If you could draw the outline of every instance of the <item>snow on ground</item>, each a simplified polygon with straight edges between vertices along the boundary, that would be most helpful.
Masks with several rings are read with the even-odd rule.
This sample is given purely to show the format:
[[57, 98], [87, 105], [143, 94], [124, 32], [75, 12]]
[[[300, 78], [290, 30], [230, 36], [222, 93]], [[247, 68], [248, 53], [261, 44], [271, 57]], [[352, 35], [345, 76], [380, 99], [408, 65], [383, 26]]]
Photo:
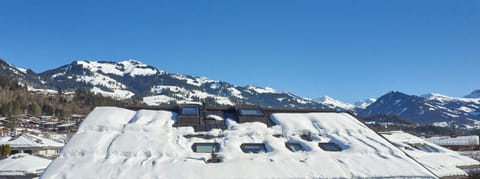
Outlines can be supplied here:
[[200, 87], [202, 85], [209, 82], [219, 82], [217, 81], [207, 79], [209, 78], [203, 77], [197, 77], [192, 78], [185, 75], [184, 75], [175, 74], [170, 76], [173, 78], [175, 78], [184, 81], [188, 84]]
[[16, 155], [12, 155], [6, 159], [0, 160], [0, 176], [27, 176], [38, 175], [42, 173], [49, 164], [52, 161], [50, 160], [34, 156], [27, 154], [14, 154]]
[[[225, 119], [228, 130], [213, 130], [207, 133], [221, 137], [211, 139], [187, 138], [183, 135], [194, 134], [193, 127], [172, 127], [177, 114], [171, 112], [146, 110], [134, 111], [112, 107], [97, 107], [83, 122], [78, 131], [63, 149], [61, 155], [55, 159], [42, 176], [44, 178], [204, 178], [337, 178], [370, 177], [434, 178], [428, 171], [353, 117], [344, 113], [273, 114], [273, 120], [279, 124], [269, 128], [265, 124], [256, 122], [239, 124], [230, 119]], [[224, 160], [220, 163], [204, 163], [211, 155], [207, 153], [194, 153], [191, 148], [195, 142], [218, 142], [221, 146], [218, 154]], [[240, 148], [241, 143], [266, 143], [267, 153], [253, 154], [243, 153]], [[339, 152], [330, 152], [321, 150], [317, 143], [329, 141], [336, 142], [344, 150]], [[285, 142], [298, 142], [305, 148], [306, 152], [291, 152], [285, 146]], [[300, 139], [299, 135], [308, 131], [315, 135], [311, 142]], [[273, 137], [276, 133], [285, 137]]]
[[91, 61], [77, 61], [76, 63], [80, 65], [82, 65], [83, 68], [87, 69], [92, 72], [96, 73], [101, 72], [105, 74], [111, 74], [120, 76], [129, 75], [133, 77], [136, 76], [144, 76], [153, 75], [159, 72], [163, 74], [163, 71], [159, 71], [156, 69], [152, 68], [147, 65], [142, 63], [142, 62], [134, 60], [127, 60], [122, 62], [114, 63], [103, 62]]
[[126, 88], [126, 86], [120, 82], [117, 81], [107, 76], [97, 73], [96, 73], [91, 76], [83, 75], [85, 76], [77, 76], [77, 77], [76, 81], [80, 82], [84, 82], [88, 84], [91, 84], [95, 86], [101, 86], [106, 87], [110, 89], [122, 89]]
[[424, 95], [421, 96], [429, 100], [436, 100], [442, 102], [460, 101], [463, 102], [470, 102], [480, 104], [480, 98], [460, 98], [447, 96], [442, 94], [435, 93], [432, 93]]
[[44, 94], [56, 94], [59, 93], [55, 90], [51, 89], [37, 89], [31, 86], [27, 86], [27, 90], [30, 92], [36, 92]]
[[14, 67], [18, 70], [21, 71], [21, 72], [26, 74], [27, 73], [27, 69], [18, 67]]
[[404, 132], [400, 131], [396, 131], [392, 132], [386, 133], [382, 135], [396, 145], [406, 153], [422, 164], [438, 176], [440, 177], [447, 176], [461, 176], [466, 174], [463, 170], [456, 167], [476, 166], [477, 168], [480, 164], [480, 162], [468, 157], [463, 156], [455, 152], [442, 147], [424, 140], [420, 138]]
[[159, 95], [147, 96], [143, 98], [143, 102], [149, 105], [153, 105], [164, 104], [168, 103], [174, 99], [177, 104], [188, 103], [199, 103], [198, 99], [214, 98], [217, 103], [225, 105], [233, 105], [229, 97], [223, 96], [219, 96], [211, 94], [198, 90], [188, 90], [184, 88], [180, 87], [173, 86], [167, 85], [160, 85], [152, 87], [151, 92], [156, 93], [160, 93], [166, 90], [168, 90], [172, 92], [176, 92], [178, 94], [175, 94], [176, 98], [164, 95]]
[[231, 92], [232, 95], [240, 99], [241, 99], [245, 98], [242, 96], [242, 92], [237, 89], [233, 87], [229, 87], [231, 88], [226, 89]]
[[124, 67], [124, 74], [128, 74], [133, 77], [136, 76], [147, 76], [156, 74], [160, 72], [160, 73], [164, 73], [163, 71], [159, 71], [156, 69], [148, 67], [148, 65], [142, 63], [142, 62], [135, 60], [130, 59], [125, 61], [119, 62], [120, 65], [121, 63]]
[[480, 145], [480, 140], [478, 135], [473, 135], [471, 136], [456, 136], [458, 137], [443, 136], [435, 137], [425, 138], [426, 141], [439, 145], [444, 146], [469, 146]]
[[107, 91], [105, 91], [97, 87], [93, 87], [90, 91], [96, 94], [100, 94], [103, 96], [107, 96], [116, 99], [121, 99], [121, 100], [125, 99], [129, 99], [135, 95], [133, 92], [127, 90], [117, 89], [113, 89], [113, 92]]
[[257, 87], [250, 85], [246, 87], [248, 89], [252, 91], [254, 91], [258, 93], [277, 93], [277, 91], [275, 89], [268, 87], [263, 88]]

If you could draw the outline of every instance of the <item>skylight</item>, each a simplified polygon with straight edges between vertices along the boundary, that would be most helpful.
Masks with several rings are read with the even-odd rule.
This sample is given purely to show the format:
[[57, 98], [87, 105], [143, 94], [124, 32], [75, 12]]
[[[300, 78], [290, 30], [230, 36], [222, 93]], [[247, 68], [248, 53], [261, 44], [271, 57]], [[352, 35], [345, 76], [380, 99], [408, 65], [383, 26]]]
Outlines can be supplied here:
[[240, 115], [244, 116], [248, 115], [246, 116], [262, 116], [264, 115], [262, 111], [258, 109], [241, 109], [240, 111]]
[[319, 146], [322, 150], [327, 151], [339, 151], [343, 150], [336, 144], [331, 142], [327, 143], [319, 143]]
[[302, 145], [298, 143], [291, 143], [287, 142], [286, 145], [286, 146], [290, 151], [294, 152], [301, 151], [305, 151]]
[[265, 145], [266, 144], [260, 143], [245, 143], [240, 146], [243, 152], [246, 153], [266, 153], [267, 151]]
[[206, 153], [217, 152], [220, 150], [220, 144], [218, 143], [194, 143], [192, 147], [192, 150], [197, 153]]
[[183, 107], [181, 113], [183, 115], [197, 115], [198, 113], [198, 111], [196, 107]]

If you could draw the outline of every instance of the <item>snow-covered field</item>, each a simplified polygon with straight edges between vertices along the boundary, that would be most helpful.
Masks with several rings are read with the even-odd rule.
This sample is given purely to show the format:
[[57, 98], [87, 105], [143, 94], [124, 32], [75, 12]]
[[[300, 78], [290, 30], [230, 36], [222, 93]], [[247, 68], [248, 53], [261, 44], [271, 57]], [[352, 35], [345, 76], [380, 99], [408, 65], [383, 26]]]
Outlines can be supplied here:
[[[156, 111], [146, 110], [134, 111], [112, 107], [97, 107], [84, 121], [77, 132], [63, 149], [61, 156], [54, 160], [43, 175], [43, 178], [199, 178], [339, 178], [376, 177], [425, 178], [436, 178], [431, 173], [353, 117], [345, 113], [309, 113], [287, 114], [283, 113], [273, 114], [272, 118], [278, 125], [271, 127], [256, 122], [239, 124], [230, 119], [225, 119], [228, 129], [224, 131], [218, 130], [209, 131], [208, 134], [220, 137], [211, 139], [189, 138], [183, 136], [195, 133], [191, 127], [172, 128], [177, 114], [167, 111]], [[193, 153], [192, 145], [198, 142], [218, 142], [221, 147], [218, 153], [224, 162], [219, 163], [208, 163], [204, 162], [211, 156], [207, 153]], [[267, 149], [267, 153], [251, 154], [243, 153], [240, 147], [241, 143], [264, 143]], [[338, 152], [321, 150], [318, 145], [321, 142], [334, 142], [343, 150]], [[285, 147], [285, 142], [298, 142], [306, 151], [292, 152]], [[312, 141], [302, 140], [299, 135], [313, 133]]]

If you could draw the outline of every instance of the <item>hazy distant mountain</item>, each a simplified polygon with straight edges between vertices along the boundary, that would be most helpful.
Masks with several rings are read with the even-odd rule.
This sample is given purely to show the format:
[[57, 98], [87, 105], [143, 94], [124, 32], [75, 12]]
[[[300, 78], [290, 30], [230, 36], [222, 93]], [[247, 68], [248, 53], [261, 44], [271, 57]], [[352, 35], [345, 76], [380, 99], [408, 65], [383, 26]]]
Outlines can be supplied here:
[[474, 91], [468, 95], [465, 96], [465, 98], [480, 98], [480, 90], [476, 90]]
[[377, 99], [378, 100], [363, 110], [358, 111], [359, 116], [371, 116], [381, 114], [393, 115], [408, 119], [421, 124], [431, 124], [435, 122], [450, 122], [458, 124], [472, 124], [476, 121], [480, 121], [480, 98], [456, 98], [434, 93], [421, 96], [409, 95], [399, 92], [390, 92]]

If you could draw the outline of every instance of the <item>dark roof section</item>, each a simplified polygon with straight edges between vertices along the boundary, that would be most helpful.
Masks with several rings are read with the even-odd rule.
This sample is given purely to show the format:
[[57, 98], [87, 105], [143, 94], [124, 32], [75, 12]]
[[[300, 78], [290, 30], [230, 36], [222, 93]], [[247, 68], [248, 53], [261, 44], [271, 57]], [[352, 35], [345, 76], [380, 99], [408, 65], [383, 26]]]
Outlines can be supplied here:
[[[219, 120], [215, 117], [219, 117], [223, 119], [230, 118], [240, 123], [249, 122], [260, 122], [265, 124], [270, 127], [276, 124], [270, 119], [270, 115], [274, 113], [298, 113], [321, 112], [337, 112], [334, 110], [325, 109], [291, 108], [277, 108], [263, 107], [256, 105], [247, 105], [225, 106], [214, 106], [195, 104], [181, 104], [179, 105], [170, 105], [148, 106], [125, 106], [123, 107], [132, 110], [165, 110], [174, 112], [178, 114], [176, 122], [173, 126], [178, 127], [185, 127], [189, 126], [194, 128], [195, 131], [208, 131], [212, 129], [220, 129], [225, 130], [226, 128], [225, 121]], [[189, 109], [191, 108], [195, 108], [197, 110]], [[188, 114], [184, 112], [188, 110]], [[183, 109], [190, 108], [187, 110]]]

